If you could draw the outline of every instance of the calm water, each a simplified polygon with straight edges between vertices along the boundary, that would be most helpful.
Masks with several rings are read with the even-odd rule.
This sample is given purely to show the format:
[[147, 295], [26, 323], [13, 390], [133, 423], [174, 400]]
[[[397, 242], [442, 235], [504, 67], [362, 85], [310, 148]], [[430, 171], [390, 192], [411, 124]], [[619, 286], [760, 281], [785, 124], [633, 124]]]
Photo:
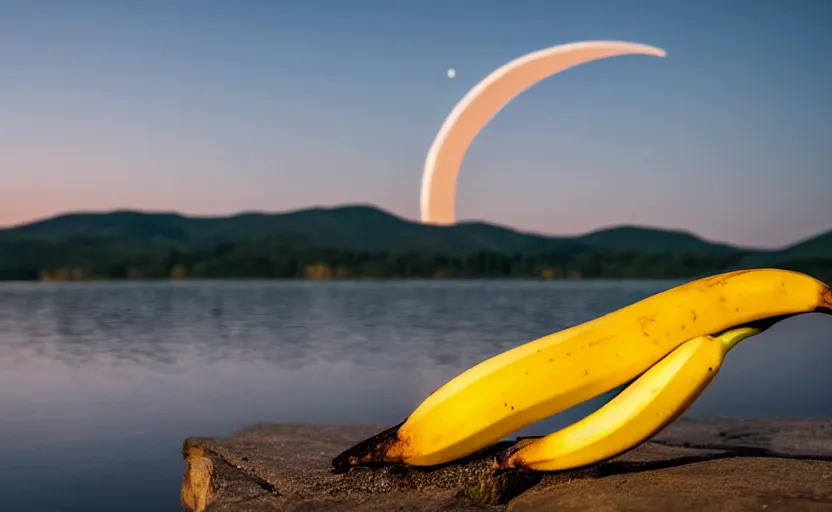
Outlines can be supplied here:
[[[313, 422], [398, 422], [428, 393], [468, 366], [518, 344], [589, 319], [677, 284], [673, 282], [519, 282], [319, 283], [207, 282], [199, 283], [101, 284], [0, 284], [0, 494], [4, 510], [109, 511], [115, 502], [119, 511], [179, 510], [178, 489], [183, 467], [179, 450], [184, 437], [228, 435], [236, 428], [260, 421]], [[693, 416], [832, 416], [832, 317], [810, 315], [787, 320], [737, 348], [716, 380], [691, 410]], [[526, 429], [523, 434], [541, 434], [563, 425], [600, 404], [597, 400]]]

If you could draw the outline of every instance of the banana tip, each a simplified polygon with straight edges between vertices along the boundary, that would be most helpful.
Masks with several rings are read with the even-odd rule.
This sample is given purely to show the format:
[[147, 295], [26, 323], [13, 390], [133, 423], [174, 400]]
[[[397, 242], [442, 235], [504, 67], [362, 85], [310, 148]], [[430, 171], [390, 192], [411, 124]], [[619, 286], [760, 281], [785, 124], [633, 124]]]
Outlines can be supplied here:
[[517, 451], [519, 451], [520, 446], [516, 445], [510, 447], [503, 452], [496, 455], [492, 461], [492, 469], [497, 472], [502, 472], [514, 469], [524, 469], [525, 465], [522, 460], [522, 459], [517, 456]]
[[399, 445], [398, 431], [403, 422], [360, 442], [344, 451], [331, 460], [332, 472], [338, 474], [347, 472], [352, 467], [366, 465], [380, 464], [386, 462], [394, 462], [395, 458], [391, 456], [395, 447]]
[[823, 313], [832, 314], [832, 288], [826, 287], [821, 291], [820, 302], [819, 306], [817, 309], [818, 311]]

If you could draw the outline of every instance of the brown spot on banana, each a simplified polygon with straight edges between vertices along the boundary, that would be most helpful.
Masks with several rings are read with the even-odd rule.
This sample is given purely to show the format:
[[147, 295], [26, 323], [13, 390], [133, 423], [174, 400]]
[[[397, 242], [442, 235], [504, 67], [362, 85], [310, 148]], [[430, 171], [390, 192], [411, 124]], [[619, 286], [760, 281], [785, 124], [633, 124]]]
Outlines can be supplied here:
[[[585, 347], [591, 347], [602, 343], [615, 337], [616, 336], [610, 335], [609, 336], [605, 336], [588, 343]], [[540, 351], [539, 349], [538, 352]]]
[[650, 324], [656, 321], [655, 315], [651, 315], [649, 316], [643, 316], [638, 319], [638, 323], [640, 324], [642, 333], [645, 337], [650, 337], [650, 334], [647, 329]]
[[726, 285], [728, 281], [734, 278], [747, 273], [755, 271], [754, 269], [745, 269], [747, 270], [736, 271], [722, 274], [710, 277], [706, 279], [704, 283], [707, 288]]

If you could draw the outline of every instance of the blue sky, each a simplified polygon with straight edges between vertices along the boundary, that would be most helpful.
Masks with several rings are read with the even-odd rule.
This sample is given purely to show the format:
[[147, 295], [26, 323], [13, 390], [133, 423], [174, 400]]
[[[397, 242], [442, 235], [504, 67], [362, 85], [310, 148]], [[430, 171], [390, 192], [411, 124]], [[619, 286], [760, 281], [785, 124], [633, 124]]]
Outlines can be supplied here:
[[[476, 139], [465, 160], [459, 180], [457, 212], [460, 219], [479, 219], [537, 232], [568, 235], [617, 224], [637, 224], [691, 230], [707, 238], [757, 246], [778, 246], [832, 228], [832, 150], [832, 68], [828, 64], [832, 41], [832, 3], [816, 1], [627, 1], [365, 0], [88, 1], [0, 0], [0, 225], [10, 225], [69, 211], [118, 209], [173, 210], [189, 214], [224, 214], [247, 210], [281, 211], [319, 205], [371, 203], [413, 220], [418, 217], [420, 180], [425, 154], [445, 116], [470, 87], [505, 62], [532, 50], [580, 40], [613, 39], [651, 44], [667, 50], [667, 58], [625, 56], [588, 63], [541, 82], [510, 103]], [[458, 71], [455, 80], [445, 76], [451, 66]]]

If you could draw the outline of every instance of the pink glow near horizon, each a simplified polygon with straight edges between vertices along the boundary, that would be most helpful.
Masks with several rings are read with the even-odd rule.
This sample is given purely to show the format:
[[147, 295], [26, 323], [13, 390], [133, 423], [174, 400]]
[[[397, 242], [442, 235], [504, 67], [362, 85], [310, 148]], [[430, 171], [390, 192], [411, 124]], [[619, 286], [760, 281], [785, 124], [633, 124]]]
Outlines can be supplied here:
[[[49, 10], [24, 2], [0, 3], [0, 69], [10, 70], [0, 80], [0, 227], [21, 224], [67, 212], [130, 209], [218, 215], [247, 211], [281, 212], [318, 205], [371, 204], [411, 220], [420, 219], [418, 189], [427, 150], [447, 114], [473, 86], [503, 64], [532, 50], [593, 38], [648, 42], [667, 50], [671, 58], [660, 60], [626, 56], [568, 70], [527, 90], [496, 115], [466, 152], [455, 204], [459, 220], [477, 219], [530, 232], [570, 235], [622, 224], [686, 230], [708, 239], [747, 246], [778, 247], [831, 229], [832, 207], [827, 134], [832, 130], [828, 96], [832, 81], [827, 60], [829, 7], [822, 3], [797, 9], [767, 5], [751, 11], [741, 6], [724, 6], [716, 17], [709, 6], [695, 2], [659, 8], [647, 16], [620, 2], [606, 1], [603, 9], [575, 3], [492, 4], [472, 16], [467, 5], [393, 3], [367, 10], [334, 1], [324, 11], [307, 2], [267, 3], [245, 11], [218, 4], [125, 3], [106, 7], [51, 1]], [[708, 33], [689, 29], [691, 20], [708, 20]], [[494, 38], [495, 22], [506, 37]], [[457, 71], [452, 81], [445, 72], [451, 66]]]

